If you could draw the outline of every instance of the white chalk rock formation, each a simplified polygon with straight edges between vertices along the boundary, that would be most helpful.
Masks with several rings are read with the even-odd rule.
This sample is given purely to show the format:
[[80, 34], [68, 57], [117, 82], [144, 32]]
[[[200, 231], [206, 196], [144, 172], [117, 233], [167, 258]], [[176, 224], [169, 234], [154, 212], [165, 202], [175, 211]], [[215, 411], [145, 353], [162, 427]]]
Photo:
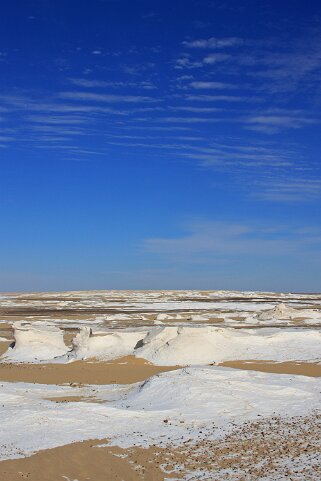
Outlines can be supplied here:
[[1, 358], [5, 361], [22, 362], [37, 362], [51, 360], [57, 356], [63, 355], [68, 351], [68, 347], [65, 345], [63, 337], [63, 331], [52, 324], [46, 322], [36, 321], [32, 323], [22, 322], [15, 322], [13, 326], [14, 343]]
[[135, 347], [140, 340], [145, 337], [147, 331], [141, 331], [139, 330], [130, 332], [122, 331], [118, 331], [105, 334], [93, 335], [91, 328], [87, 327], [82, 327], [72, 342], [72, 349], [66, 356], [69, 360], [74, 359], [85, 359], [94, 358], [102, 360], [109, 360], [133, 354]]
[[230, 328], [221, 328], [209, 327], [172, 327], [156, 328], [148, 333], [141, 346], [135, 350], [135, 355], [158, 365], [184, 365], [218, 363], [231, 360], [269, 360], [278, 361], [301, 360], [321, 360], [321, 332], [314, 330], [304, 331], [285, 329], [281, 331], [277, 329], [255, 329], [241, 330]]
[[157, 365], [202, 365], [233, 360], [310, 361], [321, 362], [321, 332], [315, 329], [284, 329], [270, 328], [248, 329], [220, 328], [212, 326], [186, 327], [169, 326], [163, 327], [155, 327], [148, 331], [142, 329], [126, 330], [116, 330], [94, 335], [89, 327], [82, 327], [79, 332], [73, 340], [71, 349], [64, 344], [63, 333], [58, 327], [45, 322], [23, 323], [14, 324], [15, 345], [3, 355], [2, 360], [16, 362], [66, 362], [79, 359], [90, 359], [109, 360], [131, 355], [145, 359]]
[[318, 310], [308, 309], [299, 309], [290, 307], [283, 303], [280, 303], [273, 308], [263, 312], [261, 314], [257, 315], [257, 319], [262, 320], [289, 320], [297, 318], [320, 318], [321, 321], [321, 314]]

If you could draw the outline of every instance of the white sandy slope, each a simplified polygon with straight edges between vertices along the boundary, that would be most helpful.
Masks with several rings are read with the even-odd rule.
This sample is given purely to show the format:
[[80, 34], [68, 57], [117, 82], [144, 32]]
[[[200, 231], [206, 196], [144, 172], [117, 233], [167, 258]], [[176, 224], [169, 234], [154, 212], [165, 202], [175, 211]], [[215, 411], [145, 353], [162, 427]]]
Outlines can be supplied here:
[[9, 348], [2, 358], [2, 362], [68, 362], [73, 360], [90, 359], [109, 360], [129, 355], [134, 355], [149, 361], [157, 365], [188, 365], [218, 363], [231, 360], [312, 361], [317, 362], [321, 361], [321, 332], [315, 329], [300, 329], [288, 328], [284, 329], [270, 328], [248, 329], [221, 328], [208, 326], [190, 327], [154, 327], [148, 331], [142, 329], [122, 330], [111, 330], [107, 333], [93, 336], [89, 327], [82, 327], [73, 341], [72, 350], [64, 345], [62, 331], [51, 325], [42, 324], [23, 325], [19, 324], [14, 326], [14, 334], [16, 342], [14, 348]]
[[[173, 444], [180, 445], [184, 440], [200, 438], [213, 439], [224, 434], [246, 420], [257, 419], [258, 415], [267, 417], [275, 415], [288, 416], [305, 415], [319, 408], [321, 399], [321, 379], [298, 376], [280, 375], [236, 370], [219, 367], [194, 367], [163, 373], [153, 377], [147, 381], [129, 386], [90, 386], [75, 388], [68, 386], [49, 386], [20, 383], [2, 383], [0, 391], [0, 420], [1, 426], [0, 459], [28, 455], [35, 451], [86, 439], [107, 438], [113, 443], [125, 447], [136, 445], [148, 446], [154, 443], [160, 445]], [[76, 395], [93, 396], [107, 401], [99, 404], [87, 402], [56, 403], [43, 398], [63, 395]]]

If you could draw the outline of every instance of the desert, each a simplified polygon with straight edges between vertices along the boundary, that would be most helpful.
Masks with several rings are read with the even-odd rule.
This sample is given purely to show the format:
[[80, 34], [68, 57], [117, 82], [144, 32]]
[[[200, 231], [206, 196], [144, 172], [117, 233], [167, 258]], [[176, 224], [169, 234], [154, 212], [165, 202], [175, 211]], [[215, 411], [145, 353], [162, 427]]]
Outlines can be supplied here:
[[320, 295], [219, 291], [78, 291], [80, 292], [3, 294], [0, 300], [1, 325], [0, 391], [1, 403], [1, 424], [0, 467], [1, 479], [8, 481], [28, 478], [36, 481], [57, 480], [102, 481], [107, 479], [140, 480], [276, 480], [315, 480], [319, 475], [321, 356], [321, 299]]

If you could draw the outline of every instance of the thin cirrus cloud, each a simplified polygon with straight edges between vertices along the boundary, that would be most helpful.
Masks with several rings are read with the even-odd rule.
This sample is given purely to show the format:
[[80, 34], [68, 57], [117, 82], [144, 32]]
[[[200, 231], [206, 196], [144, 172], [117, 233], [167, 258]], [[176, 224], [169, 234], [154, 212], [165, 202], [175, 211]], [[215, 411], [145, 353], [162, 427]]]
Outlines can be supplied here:
[[201, 262], [218, 259], [228, 261], [239, 255], [276, 257], [294, 255], [305, 252], [309, 249], [317, 253], [321, 246], [321, 231], [313, 232], [297, 228], [263, 225], [256, 225], [211, 221], [193, 222], [186, 226], [186, 233], [178, 237], [150, 238], [144, 241], [142, 247], [145, 252], [157, 254], [186, 263], [191, 259], [194, 264], [197, 259]]
[[319, 47], [310, 47], [303, 42], [303, 45], [299, 45], [292, 51], [277, 53], [266, 52], [261, 55], [240, 57], [239, 61], [241, 68], [245, 69], [246, 74], [261, 83], [261, 89], [272, 93], [278, 93], [293, 92], [300, 89], [301, 94], [306, 91], [310, 93], [318, 87], [321, 68], [321, 52]]
[[251, 117], [246, 120], [247, 125], [246, 128], [272, 134], [277, 133], [285, 129], [298, 129], [306, 125], [316, 124], [318, 120], [314, 118], [302, 116], [278, 115], [273, 115], [260, 115]]
[[[305, 197], [309, 200], [321, 195], [317, 187], [301, 188], [302, 195], [298, 196], [283, 187], [283, 170], [297, 166], [305, 172], [310, 159], [303, 159], [295, 152], [286, 154], [287, 147], [279, 135], [277, 148], [256, 146], [257, 138], [266, 139], [268, 144], [272, 136], [280, 133], [315, 128], [319, 120], [316, 107], [308, 107], [306, 99], [300, 102], [301, 110], [291, 109], [293, 102], [285, 96], [282, 84], [297, 84], [304, 80], [303, 91], [315, 81], [320, 62], [316, 45], [304, 59], [299, 46], [296, 52], [293, 45], [272, 45], [262, 42], [255, 44], [235, 36], [219, 38], [211, 36], [204, 39], [187, 39], [175, 47], [169, 62], [162, 62], [162, 55], [143, 64], [138, 60], [135, 75], [124, 76], [123, 66], [128, 63], [127, 52], [118, 52], [112, 71], [102, 68], [74, 71], [55, 85], [66, 85], [58, 90], [28, 93], [26, 89], [14, 91], [15, 95], [0, 95], [0, 107], [4, 122], [7, 115], [9, 121], [15, 117], [17, 128], [21, 127], [20, 141], [33, 142], [43, 147], [61, 143], [59, 148], [69, 150], [68, 144], [82, 144], [81, 152], [90, 152], [85, 143], [91, 144], [94, 136], [97, 151], [104, 148], [106, 136], [124, 136], [118, 147], [128, 155], [140, 148], [152, 150], [165, 148], [168, 155], [192, 165], [208, 169], [219, 171], [234, 176], [232, 180], [248, 186], [248, 197], [269, 201], [277, 200], [286, 201]], [[131, 144], [126, 134], [140, 130], [146, 135], [155, 134], [155, 141]], [[267, 174], [268, 170], [273, 171], [273, 181], [266, 180], [265, 186], [253, 179]], [[196, 140], [178, 138], [179, 133], [200, 138], [200, 145], [195, 145]], [[177, 76], [177, 65], [188, 70]], [[248, 145], [249, 151], [239, 145], [240, 140]], [[105, 54], [96, 58], [98, 67]], [[224, 147], [215, 145], [214, 139], [219, 140]], [[180, 60], [175, 64], [180, 50]], [[291, 78], [285, 82], [286, 74]], [[136, 69], [133, 61], [131, 68]]]
[[[264, 172], [270, 175], [275, 171], [280, 175], [280, 168], [288, 169], [290, 167], [294, 167], [294, 158], [298, 168], [303, 163], [299, 152], [289, 148], [285, 150], [271, 145], [257, 145], [253, 142], [250, 146], [235, 144], [230, 145], [226, 144], [217, 144], [207, 147], [190, 145], [188, 149], [180, 154], [187, 158], [194, 159], [200, 163], [203, 167], [209, 169], [218, 167], [223, 168], [226, 173], [238, 173], [238, 179], [243, 187], [248, 185], [243, 182], [244, 176], [246, 170], [250, 172], [259, 168], [262, 174]], [[256, 185], [258, 191], [262, 192], [266, 190], [266, 183]], [[240, 176], [240, 167], [244, 174]], [[301, 169], [304, 170], [303, 164]]]
[[[318, 88], [321, 68], [320, 33], [310, 33], [312, 34], [293, 39], [286, 43], [280, 39], [268, 39], [254, 42], [236, 37], [223, 38], [211, 37], [207, 39], [186, 40], [183, 44], [188, 51], [183, 54], [179, 63], [180, 68], [210, 67], [219, 64], [221, 73], [232, 74], [243, 78], [250, 78], [255, 89], [273, 94], [284, 93], [290, 93], [300, 89], [301, 92], [310, 90]], [[237, 47], [237, 54], [231, 55], [231, 47]], [[211, 50], [204, 58], [202, 54], [204, 49]]]
[[169, 110], [178, 111], [182, 111], [196, 113], [212, 113], [220, 111], [222, 111], [222, 108], [214, 107], [209, 107], [199, 106], [199, 107], [188, 105], [186, 106], [168, 106]]
[[250, 96], [252, 97], [246, 96], [224, 95], [217, 95], [197, 94], [187, 94], [185, 97], [187, 100], [205, 102], [231, 102], [235, 103], [244, 102], [253, 102], [262, 101], [262, 98], [255, 96]]
[[224, 53], [217, 52], [219, 53], [212, 53], [206, 56], [202, 59], [198, 60], [193, 59], [191, 55], [186, 53], [178, 58], [176, 61], [175, 68], [178, 69], [194, 69], [212, 65], [224, 62], [230, 59], [231, 55]]
[[212, 118], [202, 117], [178, 117], [172, 116], [174, 117], [163, 117], [159, 119], [161, 122], [176, 123], [192, 123], [190, 124], [197, 123], [206, 123], [217, 122], [223, 119], [221, 119], [210, 117]]
[[203, 63], [209, 65], [213, 65], [222, 62], [231, 58], [231, 55], [222, 53], [213, 53], [208, 55], [203, 59]]
[[87, 118], [76, 116], [66, 116], [62, 115], [58, 116], [38, 115], [40, 116], [29, 116], [28, 119], [29, 121], [38, 123], [59, 124], [83, 124], [87, 122], [88, 120]]
[[106, 105], [77, 103], [73, 102], [68, 103], [64, 102], [59, 99], [52, 97], [49, 102], [45, 99], [38, 98], [36, 99], [30, 96], [18, 96], [4, 95], [0, 96], [0, 100], [6, 103], [7, 107], [4, 108], [4, 112], [20, 111], [23, 112], [42, 112], [47, 114], [48, 112], [57, 113], [84, 113], [99, 112], [115, 114], [122, 114], [123, 110], [115, 109]]
[[175, 63], [175, 69], [181, 69], [179, 70], [188, 69], [192, 69], [199, 68], [203, 66], [203, 61], [199, 60], [198, 61], [192, 60], [190, 55], [186, 54], [184, 54], [177, 59]]
[[105, 105], [101, 105], [93, 104], [89, 105], [72, 103], [70, 104], [63, 103], [59, 103], [45, 104], [33, 104], [29, 110], [38, 111], [64, 113], [72, 112], [79, 113], [107, 113], [119, 115], [123, 115], [127, 113], [123, 110], [116, 109]]
[[312, 200], [320, 197], [321, 193], [321, 181], [317, 179], [312, 179], [307, 177], [295, 178], [288, 177], [284, 180], [277, 178], [273, 180], [273, 178], [262, 184], [258, 190], [253, 195], [257, 198], [263, 200], [275, 202], [303, 202]]
[[201, 49], [219, 49], [228, 47], [232, 47], [239, 46], [243, 45], [245, 41], [243, 39], [236, 37], [231, 37], [221, 38], [211, 37], [206, 39], [187, 40], [182, 42], [183, 46], [190, 48]]
[[59, 92], [58, 97], [61, 98], [75, 100], [90, 101], [112, 103], [138, 103], [159, 102], [159, 99], [145, 96], [128, 95], [105, 94], [90, 92], [81, 92], [69, 91]]
[[156, 85], [149, 81], [143, 81], [139, 82], [111, 81], [99, 80], [83, 78], [68, 78], [70, 83], [76, 86], [87, 88], [109, 88], [107, 87], [116, 88], [124, 88], [135, 87], [140, 88], [146, 90], [153, 90], [157, 88]]
[[234, 85], [229, 83], [214, 81], [194, 81], [189, 84], [191, 88], [199, 90], [223, 89], [233, 89], [238, 88]]
[[102, 80], [98, 80], [82, 78], [69, 78], [70, 83], [77, 86], [88, 88], [103, 87], [107, 87], [112, 85], [115, 83], [111, 82]]

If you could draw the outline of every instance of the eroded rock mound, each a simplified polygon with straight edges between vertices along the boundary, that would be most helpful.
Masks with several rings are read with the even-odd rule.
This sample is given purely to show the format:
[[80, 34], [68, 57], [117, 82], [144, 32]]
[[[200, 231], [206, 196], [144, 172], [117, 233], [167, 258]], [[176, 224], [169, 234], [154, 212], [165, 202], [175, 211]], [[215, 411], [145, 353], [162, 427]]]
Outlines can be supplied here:
[[65, 345], [63, 337], [63, 331], [54, 325], [47, 322], [37, 321], [31, 323], [18, 321], [18, 322], [14, 323], [13, 328], [14, 342], [7, 352], [3, 355], [2, 359], [6, 361], [23, 362], [37, 362], [51, 360], [58, 356], [62, 356], [68, 351], [68, 347]]

